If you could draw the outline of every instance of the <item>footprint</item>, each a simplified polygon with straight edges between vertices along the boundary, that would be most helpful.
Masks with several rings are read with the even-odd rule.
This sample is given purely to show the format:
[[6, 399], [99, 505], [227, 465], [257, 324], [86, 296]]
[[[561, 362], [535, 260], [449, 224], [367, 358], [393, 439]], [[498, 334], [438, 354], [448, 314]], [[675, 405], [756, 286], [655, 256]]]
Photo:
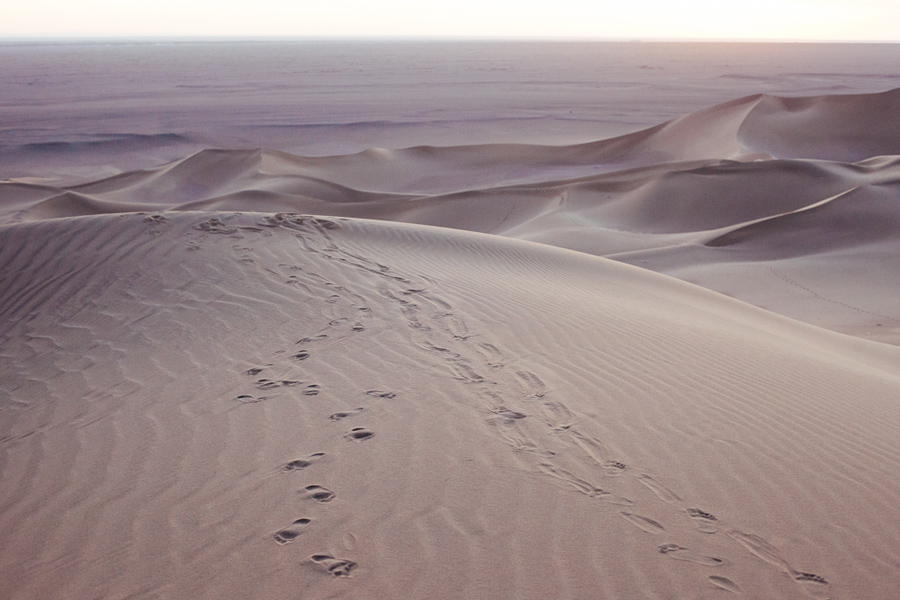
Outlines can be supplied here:
[[759, 558], [789, 573], [793, 570], [777, 549], [771, 544], [759, 536], [742, 532], [738, 530], [731, 530], [726, 534], [739, 543], [746, 549]]
[[263, 368], [252, 368], [247, 371], [246, 372], [247, 375], [253, 376], [257, 375], [263, 371]]
[[302, 518], [297, 520], [296, 520], [288, 527], [276, 532], [273, 536], [276, 542], [281, 545], [293, 542], [311, 522], [311, 520], [307, 518]]
[[198, 230], [210, 233], [223, 234], [233, 234], [237, 232], [237, 228], [225, 226], [225, 223], [218, 218], [212, 218], [194, 225], [194, 228]]
[[505, 366], [503, 353], [494, 344], [488, 343], [481, 343], [479, 352], [483, 357], [489, 368], [495, 369], [499, 369]]
[[528, 416], [523, 413], [502, 407], [493, 407], [489, 409], [495, 414], [502, 418], [503, 421], [507, 424], [513, 423], [514, 421], [526, 418]]
[[668, 556], [674, 559], [697, 563], [706, 566], [711, 566], [713, 567], [722, 565], [726, 562], [722, 559], [698, 554], [686, 548], [673, 544], [667, 544], [659, 546], [659, 552]]
[[821, 584], [825, 584], [829, 583], [821, 576], [815, 574], [799, 572], [795, 572], [793, 575], [794, 580], [798, 582], [805, 582]]
[[486, 381], [484, 377], [479, 374], [469, 365], [461, 362], [458, 362], [450, 366], [454, 379], [455, 379], [469, 383], [483, 383]]
[[759, 536], [742, 532], [738, 530], [729, 530], [728, 536], [735, 540], [757, 557], [777, 567], [788, 574], [804, 591], [808, 595], [818, 600], [826, 600], [830, 598], [828, 590], [829, 585], [826, 579], [816, 574], [797, 571], [785, 560], [777, 548]]
[[465, 341], [472, 337], [472, 335], [465, 321], [452, 316], [449, 316], [446, 321], [445, 326], [447, 330], [455, 340], [461, 341]]
[[718, 519], [714, 515], [696, 508], [688, 508], [687, 511], [688, 516], [693, 520], [698, 530], [703, 533], [712, 534], [717, 533], [717, 525]]
[[619, 513], [626, 520], [640, 529], [648, 533], [655, 534], [663, 533], [666, 529], [661, 524], [654, 520], [636, 514], [623, 511]]
[[830, 597], [828, 591], [828, 582], [822, 577], [815, 574], [795, 571], [790, 573], [794, 581], [799, 584], [806, 594], [817, 600], [828, 600]]
[[270, 398], [269, 396], [256, 397], [249, 395], [240, 395], [235, 398], [239, 401], [246, 404], [258, 403], [266, 400]]
[[365, 330], [365, 328], [363, 324], [359, 322], [355, 322], [351, 327], [351, 330], [355, 332], [360, 332]]
[[588, 436], [571, 427], [567, 426], [560, 430], [561, 433], [569, 433], [575, 441], [604, 471], [607, 476], [618, 476], [625, 472], [627, 466], [623, 463], [608, 458], [609, 452], [605, 445], [598, 439]]
[[354, 428], [344, 436], [353, 441], [363, 441], [371, 438], [376, 434], [366, 429], [361, 427]]
[[608, 461], [603, 464], [603, 468], [607, 476], [618, 476], [622, 474], [628, 468], [624, 463], [617, 461]]
[[292, 359], [300, 361], [309, 358], [310, 354], [308, 351], [300, 351], [291, 356]]
[[325, 571], [337, 577], [346, 577], [350, 576], [351, 571], [357, 567], [357, 563], [344, 559], [339, 559], [329, 555], [321, 554], [310, 556], [310, 560], [326, 570]]
[[325, 334], [319, 334], [314, 336], [309, 337], [305, 337], [301, 339], [296, 342], [297, 344], [314, 342], [321, 341], [329, 337]]
[[332, 414], [329, 418], [334, 421], [338, 421], [351, 416], [360, 412], [365, 409], [362, 407], [358, 407], [353, 409], [346, 411], [339, 412]]
[[321, 503], [331, 502], [336, 497], [335, 493], [321, 486], [315, 485], [309, 485], [302, 492], [306, 498], [309, 498]]
[[287, 380], [277, 381], [265, 379], [258, 379], [255, 385], [258, 389], [274, 389], [280, 387], [290, 387], [298, 385], [302, 383], [301, 381], [293, 380]]
[[311, 384], [306, 386], [306, 388], [302, 392], [303, 395], [312, 396], [318, 395], [320, 392], [320, 386], [316, 384]]
[[667, 503], [673, 503], [681, 501], [680, 497], [672, 491], [661, 484], [649, 475], [644, 474], [638, 476], [637, 479], [651, 490], [661, 500]]
[[564, 469], [560, 468], [548, 463], [542, 463], [537, 466], [542, 472], [572, 487], [581, 493], [597, 499], [601, 501], [621, 506], [631, 506], [634, 504], [629, 499], [612, 494], [600, 488], [596, 487], [572, 473]]
[[543, 400], [538, 404], [544, 416], [543, 420], [545, 424], [553, 430], [558, 432], [569, 431], [577, 420], [576, 416], [563, 403], [556, 401]]
[[366, 393], [367, 395], [375, 397], [388, 399], [392, 399], [396, 397], [395, 393], [389, 391], [375, 390], [368, 390]]
[[599, 500], [619, 506], [633, 506], [633, 502], [626, 498], [614, 495], [599, 488], [596, 488], [593, 496]]
[[524, 382], [527, 387], [531, 388], [532, 396], [538, 398], [545, 396], [545, 383], [536, 375], [528, 371], [517, 371], [516, 373], [519, 378]]
[[740, 587], [735, 583], [729, 579], [724, 577], [718, 576], [709, 576], [708, 578], [713, 585], [722, 589], [735, 593], [741, 593]]
[[296, 459], [287, 463], [282, 469], [289, 471], [292, 470], [301, 470], [309, 467], [315, 462], [325, 456], [325, 453], [319, 452], [310, 455], [307, 459]]

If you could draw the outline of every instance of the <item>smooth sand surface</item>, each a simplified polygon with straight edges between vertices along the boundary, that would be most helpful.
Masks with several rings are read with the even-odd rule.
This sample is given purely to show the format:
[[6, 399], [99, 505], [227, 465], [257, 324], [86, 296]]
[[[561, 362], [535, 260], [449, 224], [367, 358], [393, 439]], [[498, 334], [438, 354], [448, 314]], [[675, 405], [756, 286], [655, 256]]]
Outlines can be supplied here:
[[[0, 200], [0, 598], [171, 598], [721, 599], [887, 599], [900, 597], [900, 313], [897, 306], [900, 217], [900, 91], [851, 90], [801, 96], [738, 93], [642, 128], [619, 122], [620, 134], [556, 143], [569, 134], [549, 124], [532, 139], [504, 139], [497, 122], [479, 129], [496, 143], [467, 134], [445, 145], [437, 125], [383, 126], [386, 143], [327, 156], [274, 143], [259, 150], [197, 142], [211, 130], [158, 141], [93, 125], [116, 144], [43, 146], [55, 134], [35, 125], [41, 110], [20, 106], [21, 127], [10, 126]], [[96, 100], [70, 100], [79, 128], [90, 124]], [[672, 90], [649, 80], [643, 117]], [[112, 89], [110, 103], [129, 113], [127, 92]], [[720, 86], [773, 85], [738, 76]], [[389, 143], [407, 135], [428, 143], [406, 147]], [[548, 54], [542, 61], [565, 63], [568, 55]], [[460, 108], [470, 132], [480, 127]]]

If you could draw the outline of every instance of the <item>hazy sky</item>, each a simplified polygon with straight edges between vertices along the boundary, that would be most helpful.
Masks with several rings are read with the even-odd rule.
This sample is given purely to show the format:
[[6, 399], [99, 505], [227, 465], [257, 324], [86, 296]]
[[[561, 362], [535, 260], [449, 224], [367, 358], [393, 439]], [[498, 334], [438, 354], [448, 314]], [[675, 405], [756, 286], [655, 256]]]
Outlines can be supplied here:
[[45, 36], [329, 36], [625, 38], [792, 39], [900, 41], [900, 0], [462, 0], [427, 2], [418, 0], [163, 0], [1, 0], [0, 5], [0, 37]]

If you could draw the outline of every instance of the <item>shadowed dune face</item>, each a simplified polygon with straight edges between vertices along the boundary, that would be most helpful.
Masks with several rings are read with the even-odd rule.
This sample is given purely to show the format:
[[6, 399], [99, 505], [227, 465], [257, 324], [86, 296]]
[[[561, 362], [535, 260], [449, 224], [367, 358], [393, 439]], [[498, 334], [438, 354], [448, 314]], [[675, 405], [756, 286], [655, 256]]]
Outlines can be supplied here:
[[[423, 146], [397, 150], [373, 149], [350, 155], [307, 157], [269, 150], [205, 150], [161, 166], [68, 186], [12, 181], [0, 183], [0, 217], [9, 222], [132, 211], [247, 210], [372, 218], [469, 230], [530, 240], [608, 257], [680, 277], [807, 322], [892, 343], [900, 343], [900, 312], [883, 298], [891, 295], [898, 255], [897, 186], [900, 176], [896, 155], [900, 152], [900, 89], [879, 94], [790, 98], [756, 95], [708, 108], [646, 130], [602, 141], [565, 146], [491, 144], [448, 147]], [[825, 255], [841, 269], [825, 276], [821, 260]], [[829, 280], [845, 278], [854, 284], [836, 288]], [[763, 300], [756, 294], [762, 287], [770, 291]]]
[[767, 96], [748, 114], [740, 129], [738, 137], [745, 146], [780, 157], [793, 157], [845, 162], [856, 162], [875, 156], [900, 154], [900, 123], [896, 117], [900, 112], [900, 88], [878, 94], [860, 95], [838, 95], [809, 98], [783, 98]]

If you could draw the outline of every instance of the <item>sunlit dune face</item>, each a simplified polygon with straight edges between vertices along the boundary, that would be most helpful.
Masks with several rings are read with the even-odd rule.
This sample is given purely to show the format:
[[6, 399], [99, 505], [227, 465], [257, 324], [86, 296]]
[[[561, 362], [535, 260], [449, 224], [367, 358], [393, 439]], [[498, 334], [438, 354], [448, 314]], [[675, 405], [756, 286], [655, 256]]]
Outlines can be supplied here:
[[424, 4], [407, 0], [387, 0], [380, 2], [353, 0], [337, 3], [301, 3], [273, 0], [257, 5], [225, 0], [217, 3], [194, 1], [161, 0], [151, 3], [123, 3], [110, 0], [88, 0], [78, 3], [51, 0], [40, 3], [11, 2], [0, 9], [0, 36], [354, 36], [423, 37], [504, 37], [779, 40], [861, 40], [900, 41], [895, 25], [900, 19], [900, 4], [892, 0], [756, 0], [752, 2], [726, 2], [722, 0], [637, 0], [630, 2], [606, 0], [560, 0], [553, 2], [514, 2], [510, 0], [462, 0], [449, 4]]

